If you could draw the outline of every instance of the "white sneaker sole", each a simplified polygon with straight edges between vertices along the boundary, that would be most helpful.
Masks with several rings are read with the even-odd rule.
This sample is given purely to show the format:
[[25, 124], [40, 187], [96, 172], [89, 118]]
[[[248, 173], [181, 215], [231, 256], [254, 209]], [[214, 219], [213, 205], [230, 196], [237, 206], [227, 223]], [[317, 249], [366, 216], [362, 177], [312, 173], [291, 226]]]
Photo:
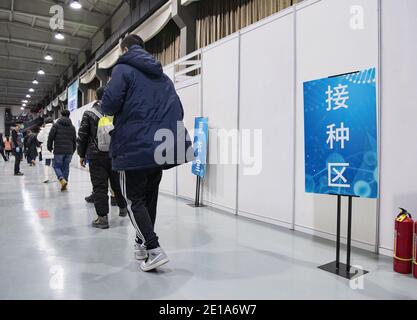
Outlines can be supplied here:
[[147, 255], [142, 255], [142, 256], [137, 254], [136, 252], [135, 254], [135, 259], [140, 261], [145, 260], [147, 259], [148, 255], [146, 254]]
[[142, 263], [141, 266], [140, 265], [142, 271], [147, 272], [155, 269], [164, 265], [170, 261], [168, 260], [170, 259], [166, 258], [153, 265], [148, 267], [146, 267], [145, 263]]

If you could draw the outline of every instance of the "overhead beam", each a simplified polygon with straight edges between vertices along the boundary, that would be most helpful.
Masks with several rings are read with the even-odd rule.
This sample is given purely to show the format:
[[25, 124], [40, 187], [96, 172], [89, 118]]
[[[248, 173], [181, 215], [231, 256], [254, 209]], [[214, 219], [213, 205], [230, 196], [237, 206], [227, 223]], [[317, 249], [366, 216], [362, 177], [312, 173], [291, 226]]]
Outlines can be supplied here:
[[[33, 79], [27, 79], [29, 80], [24, 79], [8, 78], [0, 78], [0, 81], [4, 81], [9, 82], [9, 81], [13, 82], [17, 82], [30, 83], [36, 91], [36, 85], [33, 85], [32, 83]], [[56, 82], [54, 81], [42, 80], [43, 83], [47, 83], [52, 84]], [[40, 80], [39, 82], [41, 82]]]
[[[36, 51], [37, 52], [42, 54], [42, 56], [45, 52], [44, 48], [34, 47], [33, 47], [26, 45], [17, 43], [7, 42], [3, 41], [3, 43], [9, 46], [13, 46], [18, 48], [22, 48], [26, 50]], [[71, 59], [72, 56], [76, 56], [75, 54], [67, 53], [63, 53], [54, 49], [50, 49], [49, 51], [57, 55], [63, 56], [67, 58]], [[40, 61], [47, 62], [53, 65], [54, 64], [54, 60], [50, 61], [43, 60], [43, 57], [38, 60], [39, 64], [40, 63], [42, 62]], [[64, 65], [66, 66], [72, 62], [68, 60], [68, 63]]]
[[[16, 21], [2, 20], [0, 20], [0, 24], [6, 24], [9, 26], [14, 26], [26, 28], [29, 30], [34, 30], [51, 34], [52, 30], [50, 28], [46, 28], [38, 26], [35, 26], [36, 17], [35, 16], [30, 24]], [[74, 36], [70, 33], [63, 30], [58, 31], [67, 37], [65, 38], [69, 38], [81, 40], [89, 40], [89, 38], [88, 37], [78, 36]]]
[[82, 50], [79, 47], [69, 46], [64, 45], [60, 44], [51, 43], [37, 40], [33, 40], [24, 38], [8, 37], [0, 36], [0, 41], [9, 42], [14, 42], [22, 44], [41, 45], [46, 47], [50, 47], [50, 46], [58, 48], [65, 49], [73, 50], [78, 52]]
[[66, 67], [69, 65], [67, 64], [62, 62], [56, 61], [51, 62], [44, 60], [46, 61], [40, 61], [37, 59], [25, 57], [18, 56], [14, 56], [0, 55], [0, 58], [11, 60], [22, 61], [39, 65], [49, 65]]
[[[64, 13], [65, 21], [64, 23], [72, 25], [80, 25], [87, 28], [92, 29], [97, 29], [104, 23], [107, 18], [107, 16], [100, 13], [92, 12], [85, 10], [78, 12], [71, 11], [68, 7], [64, 7]], [[25, 0], [24, 1], [20, 0], [21, 1], [15, 1], [13, 13], [14, 15], [18, 15], [45, 20], [49, 21], [52, 15], [45, 15], [45, 13], [49, 14], [49, 9], [53, 3], [47, 3], [43, 4], [38, 1], [34, 0], [29, 1]], [[10, 7], [8, 7], [4, 6], [0, 6], [0, 12], [2, 12], [10, 14], [12, 12]]]
[[[38, 70], [26, 70], [19, 68], [8, 68], [0, 67], [0, 71], [11, 72], [27, 73], [35, 75], [36, 74]], [[61, 76], [59, 74], [46, 71], [45, 70], [46, 74], [41, 77], [57, 77]], [[33, 79], [32, 80], [33, 82]]]

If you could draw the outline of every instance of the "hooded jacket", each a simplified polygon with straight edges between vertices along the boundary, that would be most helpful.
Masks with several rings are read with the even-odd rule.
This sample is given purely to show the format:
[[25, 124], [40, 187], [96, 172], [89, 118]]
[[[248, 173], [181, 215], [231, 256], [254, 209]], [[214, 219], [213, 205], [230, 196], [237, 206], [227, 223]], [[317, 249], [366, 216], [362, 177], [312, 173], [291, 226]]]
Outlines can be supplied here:
[[48, 137], [53, 125], [52, 123], [47, 123], [40, 131], [37, 137], [37, 139], [42, 145], [41, 144], [42, 150], [42, 157], [45, 159], [53, 159], [54, 157], [53, 153], [49, 152], [47, 149], [47, 143]]
[[[97, 135], [98, 125], [100, 119], [95, 113], [90, 110], [84, 112], [78, 133], [77, 144], [77, 152], [80, 158], [84, 158], [88, 160], [93, 160], [103, 158], [109, 158], [109, 153], [100, 151], [98, 147]], [[103, 113], [102, 112], [99, 100], [90, 108], [96, 109], [99, 113]]]
[[113, 170], [126, 171], [161, 167], [159, 168], [167, 169], [192, 160], [193, 152], [190, 139], [187, 131], [184, 126], [183, 121], [184, 114], [183, 107], [172, 82], [163, 72], [161, 64], [154, 57], [139, 46], [133, 45], [126, 54], [120, 57], [113, 70], [111, 80], [105, 90], [101, 106], [104, 113], [115, 116], [114, 121], [114, 129], [111, 135], [112, 139], [110, 149], [110, 154], [113, 160]]
[[71, 155], [75, 152], [76, 148], [76, 131], [70, 119], [65, 117], [62, 117], [53, 125], [49, 134], [47, 143], [47, 147], [49, 151], [54, 153], [54, 155]]

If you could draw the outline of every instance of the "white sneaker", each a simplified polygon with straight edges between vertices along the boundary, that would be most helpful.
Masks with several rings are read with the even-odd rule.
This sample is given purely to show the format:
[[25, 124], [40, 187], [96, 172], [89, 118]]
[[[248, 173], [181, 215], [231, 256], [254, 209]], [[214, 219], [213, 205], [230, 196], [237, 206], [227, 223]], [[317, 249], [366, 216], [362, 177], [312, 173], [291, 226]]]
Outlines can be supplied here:
[[158, 248], [150, 250], [148, 250], [148, 258], [141, 265], [141, 270], [147, 272], [155, 269], [169, 262], [168, 256], [166, 254], [163, 250], [162, 248], [158, 247]]
[[141, 244], [137, 243], [135, 243], [135, 259], [138, 260], [146, 260], [148, 256], [148, 253], [145, 246]]

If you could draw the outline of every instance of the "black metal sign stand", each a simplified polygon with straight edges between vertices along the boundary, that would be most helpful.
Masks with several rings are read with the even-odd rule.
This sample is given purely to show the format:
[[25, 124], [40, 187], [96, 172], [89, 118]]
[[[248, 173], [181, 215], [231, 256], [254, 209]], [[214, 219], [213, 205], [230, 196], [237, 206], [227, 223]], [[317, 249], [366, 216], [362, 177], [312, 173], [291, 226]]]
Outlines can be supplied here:
[[199, 176], [197, 176], [196, 186], [195, 201], [194, 203], [188, 204], [189, 206], [194, 207], [207, 207], [201, 203], [200, 195], [201, 195], [202, 178]]
[[336, 261], [330, 263], [319, 267], [319, 268], [323, 270], [337, 275], [347, 279], [351, 280], [369, 273], [368, 271], [356, 268], [350, 265], [351, 261], [351, 242], [352, 222], [352, 218], [353, 196], [348, 196], [348, 214], [347, 247], [347, 253], [346, 264], [340, 262], [341, 230], [341, 209], [342, 195], [334, 195], [337, 196], [337, 229], [336, 252]]

